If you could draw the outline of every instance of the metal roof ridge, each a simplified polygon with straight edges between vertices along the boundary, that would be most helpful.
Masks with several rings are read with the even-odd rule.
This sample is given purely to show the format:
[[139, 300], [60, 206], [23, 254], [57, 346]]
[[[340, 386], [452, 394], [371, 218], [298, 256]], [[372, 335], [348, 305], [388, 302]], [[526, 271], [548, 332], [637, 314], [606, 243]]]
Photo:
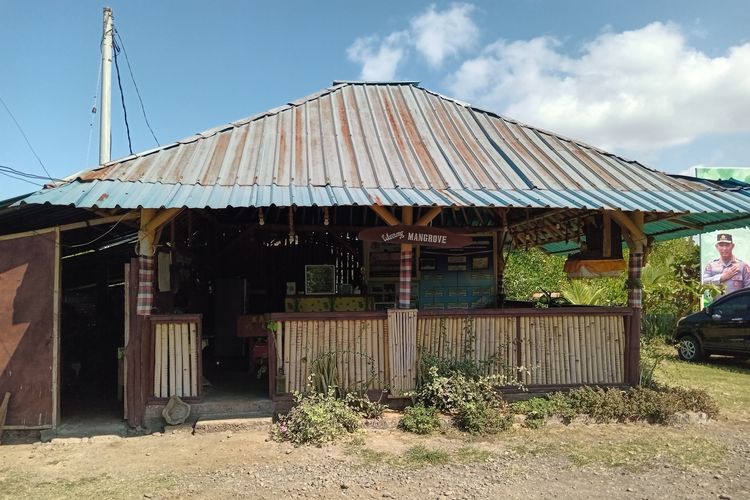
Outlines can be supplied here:
[[574, 143], [584, 148], [587, 148], [608, 156], [614, 157], [626, 162], [635, 164], [652, 171], [664, 173], [658, 170], [648, 167], [635, 160], [629, 159], [579, 140], [542, 128], [526, 123], [511, 117], [506, 116], [491, 110], [485, 109], [465, 101], [425, 88], [417, 87], [421, 90], [447, 101], [454, 103], [480, 113], [492, 116], [507, 122], [545, 134], [553, 136], [561, 140]]

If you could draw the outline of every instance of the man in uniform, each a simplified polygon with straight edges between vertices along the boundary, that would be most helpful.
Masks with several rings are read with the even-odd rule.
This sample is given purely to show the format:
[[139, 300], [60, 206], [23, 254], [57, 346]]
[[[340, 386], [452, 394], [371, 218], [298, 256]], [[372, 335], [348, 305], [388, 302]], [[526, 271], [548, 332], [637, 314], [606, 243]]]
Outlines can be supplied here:
[[703, 284], [723, 285], [725, 294], [744, 288], [750, 287], [750, 265], [736, 258], [733, 254], [734, 245], [731, 234], [722, 233], [717, 235], [717, 239], [716, 248], [719, 253], [720, 257], [709, 262], [704, 271], [703, 276]]

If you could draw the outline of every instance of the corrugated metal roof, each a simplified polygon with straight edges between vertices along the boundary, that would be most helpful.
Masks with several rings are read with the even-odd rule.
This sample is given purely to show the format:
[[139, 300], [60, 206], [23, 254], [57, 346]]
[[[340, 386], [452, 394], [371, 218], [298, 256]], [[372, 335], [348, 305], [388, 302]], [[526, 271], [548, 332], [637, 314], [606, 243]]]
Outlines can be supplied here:
[[265, 113], [203, 132], [185, 140], [118, 160], [81, 174], [65, 184], [30, 195], [21, 203], [46, 203], [84, 207], [114, 208], [285, 206], [387, 205], [496, 206], [570, 208], [613, 208], [659, 212], [738, 212], [750, 210], [750, 198], [744, 188], [724, 189], [715, 184], [671, 176], [582, 143], [493, 114], [421, 88], [412, 83], [343, 83]]
[[44, 203], [102, 208], [206, 208], [288, 206], [388, 205], [506, 207], [594, 209], [621, 209], [627, 211], [707, 213], [722, 212], [750, 212], [750, 193], [743, 190], [712, 190], [699, 192], [665, 191], [622, 191], [590, 189], [586, 190], [510, 189], [499, 190], [481, 189], [426, 189], [296, 186], [210, 186], [92, 180], [87, 182], [73, 182], [28, 196], [23, 203]]

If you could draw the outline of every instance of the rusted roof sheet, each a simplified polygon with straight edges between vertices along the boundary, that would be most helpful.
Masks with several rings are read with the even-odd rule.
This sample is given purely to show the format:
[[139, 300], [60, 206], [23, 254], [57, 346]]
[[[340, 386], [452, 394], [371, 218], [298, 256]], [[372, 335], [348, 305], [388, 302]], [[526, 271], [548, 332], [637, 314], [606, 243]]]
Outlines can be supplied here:
[[413, 83], [342, 83], [277, 109], [204, 132], [170, 145], [133, 155], [84, 173], [55, 188], [41, 191], [25, 199], [22, 203], [47, 203], [101, 208], [174, 207], [306, 206], [365, 205], [510, 206], [572, 208], [612, 208], [664, 212], [724, 212], [749, 211], [750, 201], [744, 188], [729, 190], [662, 173], [582, 143], [508, 119], [418, 87]]

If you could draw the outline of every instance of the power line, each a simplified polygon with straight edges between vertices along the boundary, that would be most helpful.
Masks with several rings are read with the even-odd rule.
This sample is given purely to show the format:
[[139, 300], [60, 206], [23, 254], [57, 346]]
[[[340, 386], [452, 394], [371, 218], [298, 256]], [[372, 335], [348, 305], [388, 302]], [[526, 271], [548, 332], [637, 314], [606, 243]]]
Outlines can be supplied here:
[[119, 44], [125, 57], [130, 76], [134, 86], [142, 111], [143, 116], [146, 124], [149, 130], [158, 147], [160, 144], [150, 124], [146, 113], [144, 104], [140, 94], [139, 89], [135, 80], [131, 65], [121, 36], [118, 30], [115, 27], [114, 31], [116, 36], [120, 43]]
[[127, 111], [126, 109], [124, 95], [121, 83], [121, 80], [118, 62], [118, 56], [120, 49], [113, 38], [113, 49], [114, 59], [117, 76], [118, 85], [120, 93], [125, 122], [130, 154], [133, 155], [132, 145], [128, 120]]
[[32, 179], [47, 180], [58, 181], [62, 181], [62, 179], [53, 178], [39, 175], [33, 174], [12, 168], [4, 165], [0, 165], [0, 171], [2, 171], [15, 175]]
[[18, 177], [6, 172], [0, 170], [0, 175], [4, 175], [10, 178], [28, 183], [33, 185], [39, 188], [42, 184], [41, 183], [32, 181], [22, 177]]
[[105, 232], [104, 233], [85, 243], [72, 245], [63, 245], [64, 247], [69, 248], [78, 248], [90, 245], [90, 244], [94, 243], [113, 231], [128, 214], [128, 212], [126, 212], [116, 221], [114, 225]]
[[7, 105], [0, 95], [0, 102], [6, 110], [11, 117], [17, 127], [25, 140], [29, 148], [39, 163], [46, 174], [51, 178], [51, 175], [38, 155], [32, 146], [29, 140], [24, 131]]

